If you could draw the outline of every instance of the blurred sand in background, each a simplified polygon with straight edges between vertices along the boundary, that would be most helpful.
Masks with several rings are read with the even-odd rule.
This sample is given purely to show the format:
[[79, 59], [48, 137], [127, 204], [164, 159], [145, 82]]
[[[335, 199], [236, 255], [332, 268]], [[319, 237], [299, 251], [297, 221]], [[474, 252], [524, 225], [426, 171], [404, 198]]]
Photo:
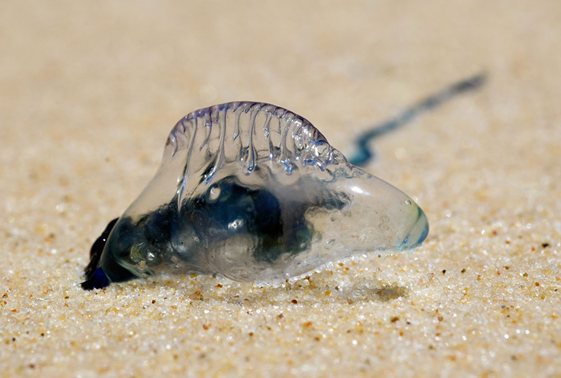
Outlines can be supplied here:
[[[403, 376], [454, 375], [497, 376], [561, 376], [561, 73], [561, 2], [553, 1], [468, 1], [198, 2], [107, 1], [3, 2], [0, 6], [0, 186], [2, 219], [0, 226], [0, 376], [302, 376]], [[91, 293], [79, 288], [90, 245], [111, 218], [120, 215], [156, 171], [168, 131], [181, 116], [200, 107], [233, 100], [257, 100], [281, 105], [310, 119], [338, 149], [350, 153], [353, 138], [374, 123], [387, 119], [415, 101], [460, 79], [484, 71], [490, 80], [481, 91], [463, 96], [375, 143], [378, 159], [366, 168], [416, 198], [432, 222], [427, 242], [414, 253], [344, 262], [282, 287], [259, 287], [211, 277], [164, 277], [134, 281]]]

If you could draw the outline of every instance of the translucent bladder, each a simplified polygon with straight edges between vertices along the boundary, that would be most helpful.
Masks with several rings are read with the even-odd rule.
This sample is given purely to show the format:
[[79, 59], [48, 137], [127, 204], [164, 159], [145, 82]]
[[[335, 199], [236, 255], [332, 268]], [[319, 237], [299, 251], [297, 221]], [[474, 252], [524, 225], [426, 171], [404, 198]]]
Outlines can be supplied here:
[[144, 277], [161, 272], [219, 274], [234, 280], [247, 281], [276, 281], [303, 274], [328, 262], [367, 252], [400, 251], [418, 246], [428, 234], [428, 222], [423, 212], [412, 199], [391, 185], [350, 164], [309, 121], [285, 109], [270, 104], [247, 102], [233, 102], [193, 111], [178, 122], [168, 137], [161, 166], [155, 176], [142, 193], [115, 223], [109, 225], [92, 248], [91, 262], [86, 270], [87, 281], [83, 283], [83, 288], [94, 288], [137, 277]]

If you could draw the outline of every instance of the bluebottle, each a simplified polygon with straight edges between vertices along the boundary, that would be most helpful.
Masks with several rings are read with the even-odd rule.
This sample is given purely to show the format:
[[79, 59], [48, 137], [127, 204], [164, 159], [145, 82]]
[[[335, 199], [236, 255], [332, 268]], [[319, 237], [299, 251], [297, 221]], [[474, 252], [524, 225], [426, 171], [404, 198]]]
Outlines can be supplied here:
[[174, 127], [167, 138], [161, 165], [155, 176], [140, 195], [120, 217], [112, 221], [91, 247], [89, 263], [85, 270], [86, 281], [81, 284], [84, 289], [102, 288], [112, 283], [164, 273], [185, 274], [189, 273], [216, 274], [238, 281], [272, 282], [302, 275], [327, 263], [367, 252], [388, 252], [408, 250], [421, 244], [428, 234], [429, 226], [424, 212], [410, 197], [386, 182], [349, 163], [308, 120], [279, 106], [255, 102], [231, 102], [197, 110], [183, 117]]

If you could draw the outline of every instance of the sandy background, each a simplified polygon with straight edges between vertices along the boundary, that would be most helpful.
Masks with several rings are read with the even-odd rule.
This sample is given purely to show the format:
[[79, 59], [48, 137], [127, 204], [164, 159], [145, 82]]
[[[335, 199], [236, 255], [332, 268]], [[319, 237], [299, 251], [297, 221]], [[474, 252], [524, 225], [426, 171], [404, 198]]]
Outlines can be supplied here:
[[[0, 376], [303, 376], [457, 376], [561, 376], [561, 1], [451, 1], [256, 2], [1, 2], [0, 7], [0, 361]], [[208, 277], [166, 277], [111, 286], [105, 290], [84, 292], [79, 286], [90, 245], [111, 218], [120, 215], [156, 171], [168, 131], [181, 116], [197, 108], [233, 100], [259, 100], [283, 106], [309, 118], [343, 153], [352, 151], [351, 139], [374, 122], [382, 121], [426, 95], [482, 70], [488, 73], [488, 84], [480, 92], [464, 95], [375, 143], [378, 159], [366, 168], [412, 195], [426, 211], [432, 228], [427, 242], [414, 253], [346, 262], [279, 288], [261, 287]]]

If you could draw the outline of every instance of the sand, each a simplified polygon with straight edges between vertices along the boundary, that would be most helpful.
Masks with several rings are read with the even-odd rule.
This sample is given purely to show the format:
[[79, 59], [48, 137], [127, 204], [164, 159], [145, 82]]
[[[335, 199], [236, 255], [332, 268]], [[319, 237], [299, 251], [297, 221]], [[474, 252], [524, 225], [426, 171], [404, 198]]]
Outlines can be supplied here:
[[[0, 375], [54, 377], [263, 376], [561, 376], [561, 74], [561, 3], [554, 1], [395, 2], [204, 2], [3, 2], [0, 13], [0, 184], [2, 221], [0, 225]], [[239, 283], [207, 276], [159, 277], [113, 285], [103, 290], [85, 292], [79, 286], [90, 246], [109, 220], [121, 214], [157, 170], [167, 134], [179, 117], [198, 108], [233, 100], [267, 101], [290, 109], [311, 120], [339, 150], [350, 154], [353, 138], [372, 124], [387, 119], [414, 102], [458, 80], [485, 71], [489, 80], [482, 90], [461, 96], [374, 143], [377, 159], [365, 168], [407, 192], [425, 209], [432, 227], [427, 241], [414, 252], [382, 257], [373, 255], [337, 264], [275, 288]]]

